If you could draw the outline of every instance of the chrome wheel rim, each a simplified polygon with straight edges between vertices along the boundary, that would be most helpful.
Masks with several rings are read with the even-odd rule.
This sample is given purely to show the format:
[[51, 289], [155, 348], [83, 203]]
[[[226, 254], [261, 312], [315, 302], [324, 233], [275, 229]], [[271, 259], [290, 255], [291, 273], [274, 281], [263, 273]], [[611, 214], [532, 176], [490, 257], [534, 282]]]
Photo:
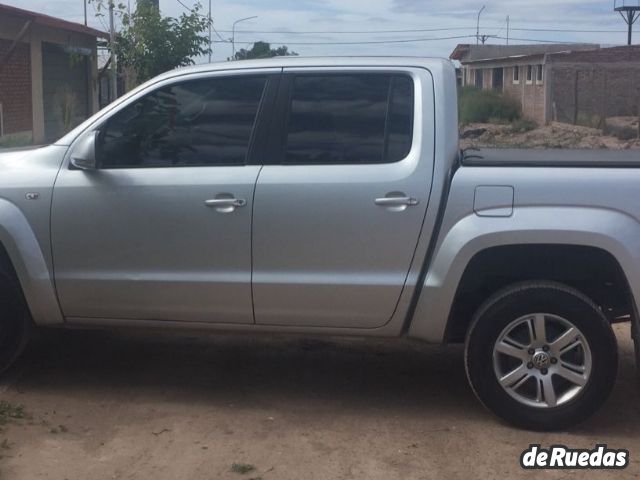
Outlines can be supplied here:
[[513, 321], [500, 333], [493, 349], [493, 367], [498, 383], [512, 398], [525, 405], [538, 408], [553, 408], [571, 401], [582, 392], [589, 380], [592, 368], [592, 355], [588, 342], [580, 330], [567, 319], [555, 315], [543, 313], [536, 313], [523, 316]]

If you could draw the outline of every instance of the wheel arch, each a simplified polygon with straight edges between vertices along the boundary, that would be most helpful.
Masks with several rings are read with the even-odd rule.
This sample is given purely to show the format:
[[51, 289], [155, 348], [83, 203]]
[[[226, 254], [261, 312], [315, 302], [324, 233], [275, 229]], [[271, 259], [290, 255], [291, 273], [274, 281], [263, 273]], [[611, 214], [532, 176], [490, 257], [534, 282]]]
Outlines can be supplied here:
[[[469, 267], [484, 267], [488, 258], [496, 258], [504, 262], [501, 252], [519, 252], [523, 262], [529, 265], [544, 252], [549, 252], [567, 267], [569, 261], [592, 263], [591, 253], [597, 252], [598, 266], [605, 266], [608, 272], [616, 272], [617, 283], [624, 285], [625, 298], [631, 304], [630, 314], [637, 320], [637, 301], [640, 297], [640, 270], [634, 267], [640, 263], [640, 224], [635, 218], [623, 212], [595, 207], [526, 207], [515, 211], [511, 218], [480, 217], [474, 214], [469, 214], [448, 224], [445, 217], [444, 232], [440, 239], [424, 281], [408, 331], [408, 335], [432, 343], [443, 343], [456, 338], [448, 324], [453, 321], [460, 284], [473, 274]], [[580, 289], [580, 285], [561, 275], [548, 276], [547, 271], [527, 269], [528, 276], [511, 276], [514, 282], [518, 280], [554, 280]], [[573, 252], [565, 260], [559, 252], [563, 251]], [[535, 257], [527, 258], [529, 252], [534, 252]], [[638, 321], [633, 321], [635, 331]], [[502, 271], [508, 270], [508, 264]]]
[[619, 262], [610, 252], [598, 247], [570, 244], [512, 244], [492, 247], [477, 252], [468, 263], [457, 288], [447, 321], [444, 339], [446, 343], [462, 343], [474, 315], [486, 299], [509, 285], [527, 281], [543, 280], [556, 282], [576, 289], [591, 299], [601, 310], [610, 322], [633, 318], [637, 318], [634, 300], [628, 281]]
[[21, 292], [27, 304], [33, 320], [36, 324], [57, 324], [64, 323], [54, 286], [52, 271], [47, 264], [44, 254], [36, 236], [28, 221], [18, 207], [7, 200], [0, 198], [0, 277], [16, 286]]

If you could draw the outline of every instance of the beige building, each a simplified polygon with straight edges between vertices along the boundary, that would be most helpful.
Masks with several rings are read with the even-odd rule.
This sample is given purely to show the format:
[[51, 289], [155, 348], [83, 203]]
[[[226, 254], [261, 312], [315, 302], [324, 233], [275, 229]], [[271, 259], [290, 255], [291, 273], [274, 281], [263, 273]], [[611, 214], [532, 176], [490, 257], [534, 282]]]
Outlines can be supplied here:
[[6, 5], [0, 4], [0, 138], [13, 137], [31, 138], [34, 143], [41, 143], [53, 140], [96, 111], [98, 106], [97, 71], [97, 37], [106, 37], [105, 33], [83, 25]]

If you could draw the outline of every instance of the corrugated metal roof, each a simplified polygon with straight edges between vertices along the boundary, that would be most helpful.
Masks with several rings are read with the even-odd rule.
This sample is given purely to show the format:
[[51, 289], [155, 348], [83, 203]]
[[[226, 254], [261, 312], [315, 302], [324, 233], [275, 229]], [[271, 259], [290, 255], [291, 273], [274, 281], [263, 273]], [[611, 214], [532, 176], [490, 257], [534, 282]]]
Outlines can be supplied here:
[[3, 4], [0, 4], [0, 15], [12, 15], [31, 20], [37, 25], [41, 25], [64, 30], [75, 32], [102, 38], [108, 38], [108, 34], [99, 30], [78, 23], [72, 22], [43, 14]]
[[450, 59], [458, 60], [462, 63], [466, 63], [487, 60], [541, 55], [553, 53], [577, 51], [594, 50], [599, 49], [599, 44], [543, 44], [521, 45], [481, 45], [459, 44], [450, 56]]

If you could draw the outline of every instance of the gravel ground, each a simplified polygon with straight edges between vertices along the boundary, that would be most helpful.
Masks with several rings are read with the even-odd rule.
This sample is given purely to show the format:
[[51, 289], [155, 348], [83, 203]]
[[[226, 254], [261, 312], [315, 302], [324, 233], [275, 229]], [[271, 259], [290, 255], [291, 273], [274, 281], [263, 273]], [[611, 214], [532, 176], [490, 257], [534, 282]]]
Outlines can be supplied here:
[[[45, 332], [1, 384], [0, 399], [24, 407], [27, 417], [4, 424], [0, 433], [0, 478], [13, 480], [190, 479], [327, 479], [612, 478], [637, 478], [640, 474], [640, 390], [636, 381], [628, 323], [615, 326], [621, 347], [619, 379], [612, 398], [594, 418], [570, 432], [543, 434], [511, 429], [483, 409], [467, 386], [460, 347], [434, 347], [407, 341], [301, 339], [293, 337], [188, 336], [163, 334], [145, 335], [135, 332], [61, 331]], [[631, 465], [623, 471], [521, 471], [519, 456], [530, 443], [555, 444], [593, 448], [596, 442], [630, 450]]]
[[[553, 122], [526, 132], [511, 132], [511, 125], [481, 124], [471, 124], [461, 128], [460, 148], [515, 148], [536, 149], [557, 148], [580, 149], [610, 149], [615, 150], [640, 149], [640, 138], [636, 137], [626, 140], [622, 140], [613, 136], [604, 134], [602, 130], [581, 126]], [[615, 117], [619, 121], [625, 120], [624, 124], [633, 130], [637, 129], [637, 119], [630, 119], [626, 117]], [[629, 125], [635, 120], [633, 127]]]

